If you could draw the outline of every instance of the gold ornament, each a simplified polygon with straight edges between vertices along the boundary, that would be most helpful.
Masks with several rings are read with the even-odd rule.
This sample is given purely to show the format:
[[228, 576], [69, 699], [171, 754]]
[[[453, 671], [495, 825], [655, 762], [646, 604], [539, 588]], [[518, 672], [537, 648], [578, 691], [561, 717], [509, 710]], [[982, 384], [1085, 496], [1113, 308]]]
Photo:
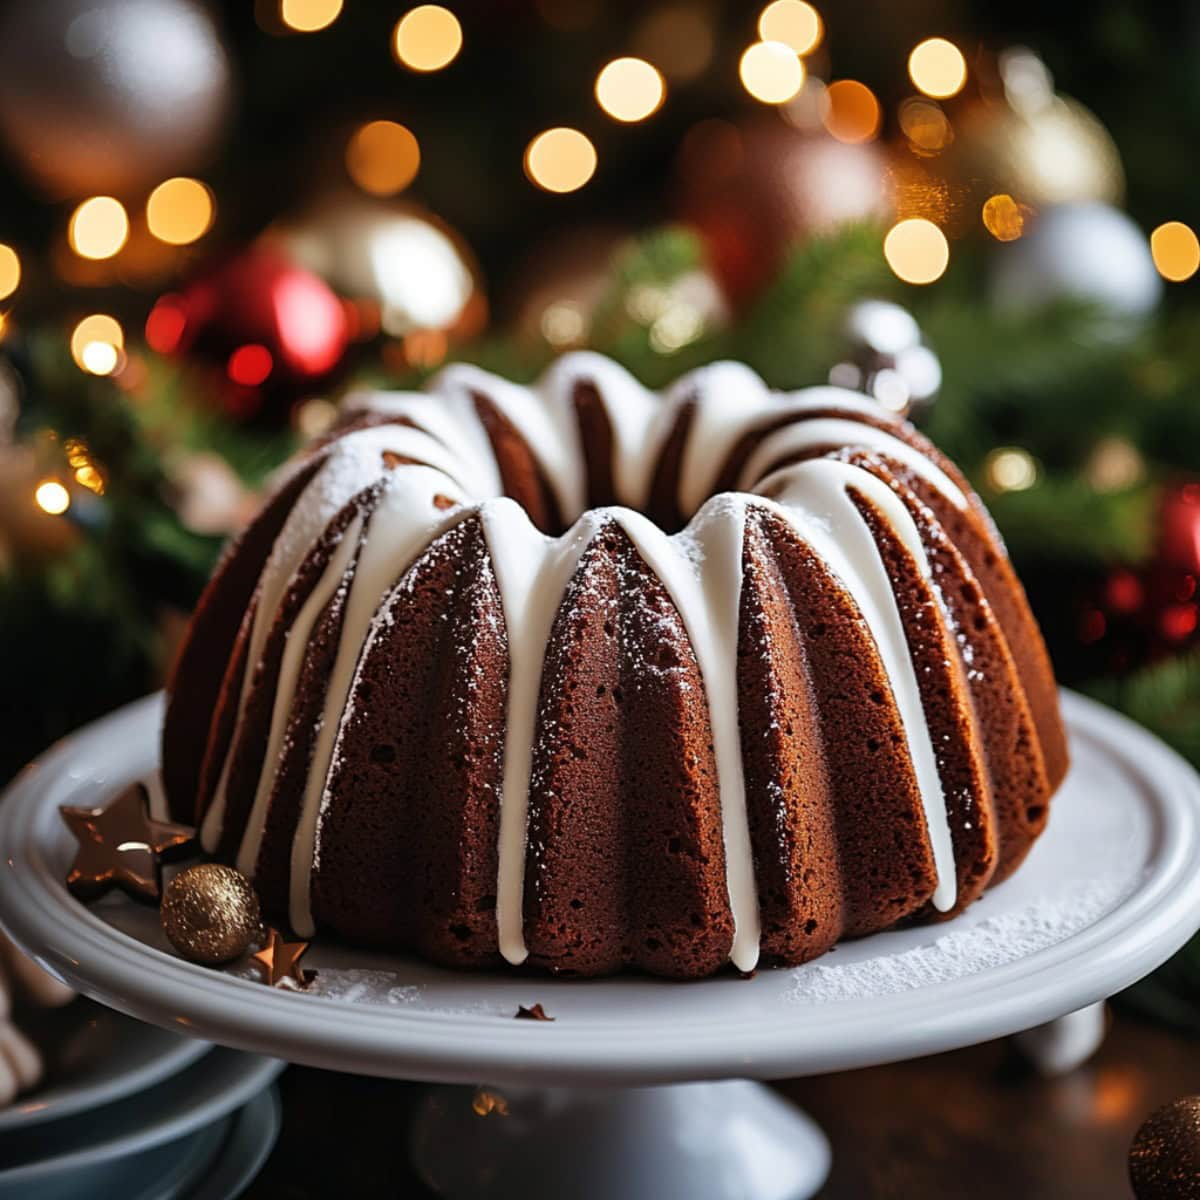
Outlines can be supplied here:
[[1138, 1131], [1129, 1154], [1129, 1175], [1137, 1200], [1200, 1200], [1200, 1096], [1178, 1098], [1155, 1111]]
[[80, 900], [95, 899], [117, 885], [133, 898], [155, 904], [161, 897], [161, 862], [168, 857], [185, 857], [195, 844], [194, 830], [188, 827], [152, 819], [149, 815], [147, 790], [139, 784], [129, 788], [103, 809], [62, 806], [59, 811], [78, 843], [78, 850], [66, 879], [68, 889]]
[[316, 973], [302, 971], [299, 965], [301, 959], [309, 948], [309, 941], [285, 942], [277, 930], [271, 928], [268, 933], [268, 944], [253, 957], [263, 970], [264, 982], [271, 986], [289, 980], [303, 988], [308, 987]]
[[164, 895], [160, 916], [164, 931], [174, 947], [190, 961], [207, 965], [216, 965], [230, 961], [242, 955], [261, 928], [259, 899], [249, 880], [238, 871], [218, 864], [204, 863], [187, 868], [172, 879]]
[[488, 306], [478, 263], [462, 235], [435, 215], [411, 201], [388, 201], [342, 194], [330, 196], [293, 220], [270, 231], [267, 237], [282, 243], [291, 259], [323, 278], [340, 295], [356, 303], [353, 337], [364, 338], [382, 330], [393, 337], [405, 338], [417, 332], [442, 334], [439, 361], [452, 346], [481, 332], [487, 322]]
[[999, 64], [1004, 96], [979, 104], [962, 119], [954, 145], [945, 154], [947, 174], [970, 182], [986, 196], [1008, 194], [1019, 204], [1037, 207], [1094, 201], [1119, 205], [1124, 195], [1125, 181], [1119, 153], [1108, 131], [1092, 113], [1078, 102], [1055, 93], [1051, 76], [1040, 60], [1030, 50], [1014, 49], [1002, 54]]

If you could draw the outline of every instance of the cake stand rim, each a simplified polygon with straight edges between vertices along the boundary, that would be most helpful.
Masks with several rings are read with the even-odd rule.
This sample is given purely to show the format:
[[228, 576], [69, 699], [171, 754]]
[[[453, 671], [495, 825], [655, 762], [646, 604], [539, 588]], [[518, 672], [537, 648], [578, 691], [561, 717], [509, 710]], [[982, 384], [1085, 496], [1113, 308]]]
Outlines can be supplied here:
[[[162, 696], [145, 697], [65, 738], [18, 776], [0, 803], [0, 922], [37, 960], [94, 998], [135, 1017], [226, 1045], [318, 1066], [367, 1074], [450, 1082], [628, 1085], [739, 1077], [774, 1078], [867, 1066], [946, 1050], [1019, 1031], [1108, 997], [1165, 961], [1200, 926], [1200, 776], [1178, 755], [1132, 721], [1084, 697], [1064, 691], [1064, 710], [1077, 754], [1108, 753], [1142, 784], [1144, 817], [1157, 825], [1152, 865], [1129, 895], [1084, 928], [1055, 944], [1000, 967], [889, 995], [793, 1008], [790, 1020], [697, 1022], [678, 1024], [646, 1019], [641, 1026], [500, 1021], [495, 1015], [415, 1011], [299, 995], [205, 969], [172, 957], [115, 929], [74, 900], [46, 863], [37, 834], [64, 783], [96, 773], [81, 770], [91, 752], [112, 755], [114, 742], [158, 731]], [[619, 996], [621, 978], [597, 982]], [[482, 990], [494, 977], [470, 975]], [[667, 983], [665, 987], [703, 987], [703, 983]]]

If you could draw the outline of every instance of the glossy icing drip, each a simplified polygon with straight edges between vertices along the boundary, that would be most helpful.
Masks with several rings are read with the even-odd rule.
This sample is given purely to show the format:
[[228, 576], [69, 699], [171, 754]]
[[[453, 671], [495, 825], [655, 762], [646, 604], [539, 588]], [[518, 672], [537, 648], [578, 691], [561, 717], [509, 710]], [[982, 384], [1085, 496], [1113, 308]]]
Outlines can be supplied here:
[[327, 798], [326, 783], [334, 760], [335, 741], [344, 722], [361, 653], [382, 600], [427, 543], [461, 520], [467, 509], [438, 509], [433, 497], [450, 489], [452, 499], [462, 495], [442, 473], [423, 467], [394, 470], [359, 542], [359, 556], [347, 596], [338, 649], [329, 679], [306, 782], [306, 787], [292, 849], [289, 914], [293, 929], [304, 938], [316, 932], [311, 913], [311, 877], [319, 862], [319, 821]]
[[968, 501], [961, 489], [927, 457], [899, 439], [872, 426], [850, 420], [814, 418], [788, 425], [765, 437], [744, 466], [738, 486], [749, 489], [755, 487], [775, 463], [810, 448], [853, 446], [878, 452], [904, 464], [925, 479], [960, 509], [967, 509]]
[[348, 526], [316, 585], [305, 602], [287, 634], [273, 705], [268, 740], [252, 806], [235, 864], [238, 870], [249, 878], [254, 878], [269, 800], [283, 750], [283, 741], [301, 669], [315, 625], [327, 605], [343, 582], [362, 533], [364, 519], [359, 514]]
[[391, 429], [368, 429], [347, 435], [334, 443], [298, 503], [293, 506], [261, 573], [255, 597], [255, 607], [245, 671], [241, 684], [235, 729], [211, 803], [201, 828], [201, 842], [206, 852], [214, 852], [224, 824], [228, 778], [243, 713], [265, 645], [279, 607], [294, 576], [338, 512], [357, 494], [378, 481], [383, 467], [382, 455], [395, 444]]
[[500, 952], [509, 963], [520, 964], [527, 956], [523, 927], [523, 891], [527, 836], [528, 795], [542, 667], [548, 638], [564, 592], [594, 529], [592, 515], [586, 516], [562, 537], [554, 540], [538, 532], [519, 505], [505, 498], [482, 505], [481, 518], [503, 607], [510, 662], [498, 843], [497, 921]]
[[777, 501], [770, 505], [793, 527], [841, 581], [857, 605], [879, 651], [887, 679], [900, 714], [923, 805], [937, 876], [933, 902], [940, 911], [949, 911], [956, 902], [957, 882], [949, 822], [939, 771], [913, 663], [892, 586], [871, 530], [850, 498], [849, 489], [854, 488], [874, 505], [911, 555], [923, 577], [929, 578], [930, 568], [916, 527], [906, 508], [887, 485], [861, 468], [828, 459], [813, 459], [782, 469], [763, 482], [764, 488], [782, 483]]

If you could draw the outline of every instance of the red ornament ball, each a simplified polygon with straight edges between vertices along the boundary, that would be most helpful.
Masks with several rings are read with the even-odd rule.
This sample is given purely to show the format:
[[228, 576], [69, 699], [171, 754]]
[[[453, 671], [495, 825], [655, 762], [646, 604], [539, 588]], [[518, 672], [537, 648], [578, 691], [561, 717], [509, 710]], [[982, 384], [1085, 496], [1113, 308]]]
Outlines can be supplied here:
[[891, 207], [885, 152], [873, 143], [846, 144], [823, 133], [805, 133], [777, 120], [756, 119], [738, 124], [717, 120], [701, 121], [685, 138], [678, 163], [679, 189], [677, 205], [680, 216], [699, 231], [706, 240], [717, 275], [735, 302], [748, 302], [778, 272], [790, 247], [845, 222], [885, 216]]
[[349, 339], [349, 323], [345, 305], [320, 277], [297, 266], [273, 248], [256, 247], [214, 265], [192, 279], [181, 291], [161, 296], [148, 316], [145, 329], [148, 346], [159, 353], [184, 357], [206, 365], [222, 379], [221, 393], [226, 407], [236, 417], [254, 417], [266, 411], [285, 412], [291, 403], [328, 378], [342, 362]]

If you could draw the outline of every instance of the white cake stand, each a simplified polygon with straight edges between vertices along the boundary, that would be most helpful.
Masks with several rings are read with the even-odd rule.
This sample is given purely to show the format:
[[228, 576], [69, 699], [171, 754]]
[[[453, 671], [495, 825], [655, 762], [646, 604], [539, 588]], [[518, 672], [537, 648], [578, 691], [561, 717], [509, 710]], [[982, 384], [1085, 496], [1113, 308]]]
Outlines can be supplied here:
[[[507, 974], [465, 974], [333, 946], [314, 945], [304, 963], [319, 970], [308, 993], [266, 988], [245, 965], [222, 972], [191, 965], [171, 953], [152, 911], [117, 896], [85, 908], [62, 885], [73, 844], [56, 811], [61, 804], [98, 804], [156, 768], [160, 701], [153, 697], [118, 712], [64, 741], [21, 775], [0, 805], [0, 922], [42, 964], [96, 999], [140, 1018], [220, 1043], [323, 1068], [450, 1084], [488, 1084], [487, 1095], [463, 1087], [434, 1090], [414, 1126], [414, 1149], [426, 1177], [451, 1197], [545, 1196], [775, 1200], [813, 1195], [829, 1169], [829, 1148], [819, 1129], [755, 1080], [849, 1069], [924, 1055], [1026, 1030], [1105, 999], [1157, 967], [1200, 926], [1200, 779], [1183, 761], [1140, 728], [1092, 702], [1065, 695], [1075, 766], [1053, 806], [1049, 827], [1021, 871], [951, 923], [878, 935], [844, 945], [809, 966], [684, 984], [632, 977], [589, 982]], [[542, 1004], [554, 1023], [513, 1020], [518, 1005]]]

